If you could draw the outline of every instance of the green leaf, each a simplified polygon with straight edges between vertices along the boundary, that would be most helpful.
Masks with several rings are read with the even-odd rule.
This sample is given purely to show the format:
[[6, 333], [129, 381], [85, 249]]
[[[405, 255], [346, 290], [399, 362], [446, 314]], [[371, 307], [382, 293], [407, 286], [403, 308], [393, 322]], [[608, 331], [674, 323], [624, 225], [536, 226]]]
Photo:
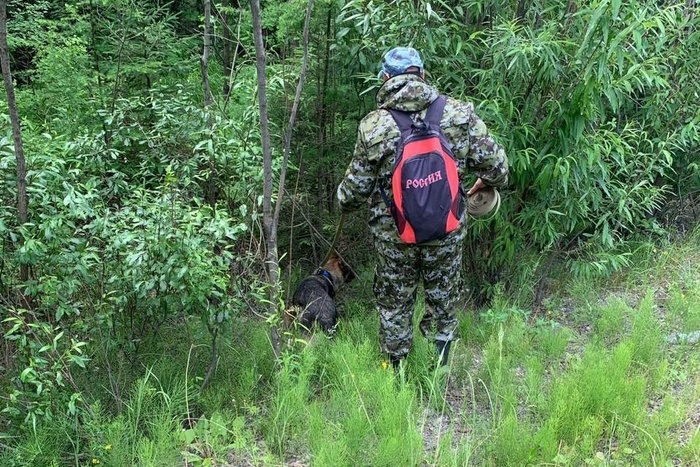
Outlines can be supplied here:
[[57, 349], [58, 345], [58, 341], [63, 337], [64, 333], [64, 331], [60, 331], [53, 339], [53, 348], [56, 349]]

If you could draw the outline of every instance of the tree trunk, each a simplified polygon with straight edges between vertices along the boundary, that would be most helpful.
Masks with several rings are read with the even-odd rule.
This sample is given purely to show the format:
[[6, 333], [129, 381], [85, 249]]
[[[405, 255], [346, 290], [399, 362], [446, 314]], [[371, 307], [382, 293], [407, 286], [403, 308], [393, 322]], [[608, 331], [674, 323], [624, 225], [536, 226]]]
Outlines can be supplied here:
[[[104, 95], [103, 91], [104, 85], [100, 65], [100, 60], [97, 45], [97, 9], [94, 3], [94, 0], [90, 0], [90, 48], [92, 53], [97, 81], [97, 93], [101, 104], [104, 105]], [[104, 119], [102, 119], [102, 127], [103, 129], [105, 145], [108, 149], [111, 145], [111, 133]]]
[[230, 23], [230, 13], [225, 0], [222, 0], [222, 10], [219, 14], [222, 25], [222, 63], [224, 80], [223, 81], [223, 94], [224, 102], [227, 102], [229, 98], [231, 88], [231, 84], [229, 80], [229, 76], [232, 71], [232, 41]]
[[274, 230], [277, 230], [284, 190], [286, 170], [291, 149], [291, 145], [292, 135], [295, 124], [296, 116], [298, 109], [306, 76], [309, 58], [308, 50], [309, 38], [310, 21], [314, 0], [309, 0], [307, 7], [304, 26], [303, 37], [303, 56], [302, 65], [299, 74], [299, 79], [297, 84], [295, 96], [290, 114], [287, 128], [285, 133], [283, 162], [281, 169], [277, 200], [273, 220]]
[[[321, 97], [321, 103], [320, 101], [322, 119], [321, 124], [322, 129], [321, 138], [321, 155], [320, 160], [323, 168], [325, 165], [325, 155], [327, 154], [328, 130], [328, 122], [333, 122], [333, 118], [329, 118], [329, 113], [326, 107], [326, 96], [328, 92], [328, 83], [330, 72], [330, 55], [332, 16], [332, 6], [329, 6], [326, 21], [325, 47]], [[328, 170], [323, 170], [322, 174], [325, 184], [325, 188], [323, 191], [325, 212], [332, 213], [335, 204], [333, 170], [331, 166]], [[325, 220], [321, 219], [322, 223]]]
[[[19, 224], [25, 224], [28, 220], [28, 199], [26, 181], [26, 164], [23, 150], [20, 123], [17, 111], [14, 89], [10, 67], [9, 53], [7, 43], [7, 0], [0, 0], [0, 63], [7, 96], [8, 108], [11, 122], [17, 165], [18, 192], [17, 205]], [[20, 279], [23, 283], [29, 279], [29, 266], [23, 263], [20, 267]]]
[[207, 109], [212, 105], [212, 96], [210, 88], [208, 73], [208, 63], [211, 46], [211, 0], [204, 0], [204, 17], [203, 52], [201, 60], [202, 82], [204, 98], [204, 104]]
[[324, 222], [324, 214], [327, 210], [328, 189], [327, 191], [328, 173], [325, 160], [326, 153], [327, 127], [328, 118], [326, 107], [326, 97], [328, 86], [331, 34], [332, 6], [329, 6], [326, 21], [326, 33], [324, 38], [325, 42], [322, 71], [320, 83], [320, 87], [317, 92], [318, 97], [317, 110], [319, 121], [317, 137], [317, 146], [319, 149], [317, 172], [315, 179], [317, 182], [317, 213], [318, 217], [317, 221], [321, 226]]
[[[212, 127], [212, 121], [210, 113], [211, 112], [212, 98], [208, 74], [208, 63], [211, 45], [211, 0], [204, 0], [204, 41], [201, 62], [202, 83], [203, 89], [205, 111], [207, 115], [206, 120], [207, 129], [211, 131]], [[215, 158], [213, 150], [209, 157], [209, 172], [207, 196], [210, 205], [214, 210], [216, 203], [216, 197]]]
[[[206, 114], [206, 125], [210, 135], [213, 139], [212, 128], [211, 108], [213, 102], [208, 75], [208, 66], [211, 44], [211, 0], [204, 0], [204, 18], [203, 51], [201, 59], [202, 86], [203, 88], [204, 106]], [[212, 351], [209, 368], [202, 384], [202, 391], [207, 387], [213, 374], [218, 357], [217, 348], [217, 338], [219, 330], [216, 324], [212, 327], [208, 327], [212, 340]], [[212, 209], [215, 209], [217, 197], [216, 193], [215, 160], [215, 152], [214, 148], [209, 156], [209, 168], [208, 189], [207, 193], [208, 201]]]
[[[261, 23], [260, 0], [251, 0], [251, 4], [254, 44], [255, 42], [259, 111], [264, 178], [263, 195], [263, 226], [266, 248], [266, 257], [265, 266], [267, 271], [270, 288], [270, 312], [271, 316], [277, 315], [279, 290], [279, 270], [277, 244], [277, 233], [274, 225], [272, 211], [272, 159], [269, 130], [266, 91], [266, 62]], [[271, 328], [271, 340], [275, 357], [280, 357], [280, 336], [277, 327], [274, 323]]]

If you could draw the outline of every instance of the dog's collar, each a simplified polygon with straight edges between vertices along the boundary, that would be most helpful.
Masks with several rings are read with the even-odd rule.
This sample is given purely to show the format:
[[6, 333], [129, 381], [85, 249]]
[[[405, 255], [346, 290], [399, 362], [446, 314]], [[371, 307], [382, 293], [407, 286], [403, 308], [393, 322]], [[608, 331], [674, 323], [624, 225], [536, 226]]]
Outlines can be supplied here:
[[329, 284], [330, 288], [329, 293], [332, 297], [335, 293], [335, 290], [333, 282], [333, 278], [330, 272], [324, 269], [320, 268], [318, 268], [315, 274], [321, 276], [327, 280]]

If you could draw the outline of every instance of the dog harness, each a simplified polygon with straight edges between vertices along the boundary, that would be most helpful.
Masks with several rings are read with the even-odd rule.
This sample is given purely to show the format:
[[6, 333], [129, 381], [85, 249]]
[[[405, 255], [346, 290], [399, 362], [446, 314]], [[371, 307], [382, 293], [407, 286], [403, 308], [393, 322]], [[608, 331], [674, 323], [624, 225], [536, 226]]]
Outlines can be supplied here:
[[321, 268], [319, 268], [315, 273], [315, 274], [324, 278], [328, 281], [330, 287], [328, 293], [332, 299], [335, 295], [335, 289], [333, 285], [333, 280], [332, 276], [330, 272]]

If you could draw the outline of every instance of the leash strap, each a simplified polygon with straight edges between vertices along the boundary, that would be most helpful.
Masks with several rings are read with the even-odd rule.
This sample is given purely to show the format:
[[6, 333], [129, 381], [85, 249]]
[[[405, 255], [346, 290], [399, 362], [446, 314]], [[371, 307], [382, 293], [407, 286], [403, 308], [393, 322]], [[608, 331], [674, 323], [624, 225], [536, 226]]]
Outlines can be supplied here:
[[326, 264], [332, 255], [336, 248], [342, 229], [345, 217], [345, 213], [341, 213], [333, 240], [330, 248], [325, 258], [321, 264]]

